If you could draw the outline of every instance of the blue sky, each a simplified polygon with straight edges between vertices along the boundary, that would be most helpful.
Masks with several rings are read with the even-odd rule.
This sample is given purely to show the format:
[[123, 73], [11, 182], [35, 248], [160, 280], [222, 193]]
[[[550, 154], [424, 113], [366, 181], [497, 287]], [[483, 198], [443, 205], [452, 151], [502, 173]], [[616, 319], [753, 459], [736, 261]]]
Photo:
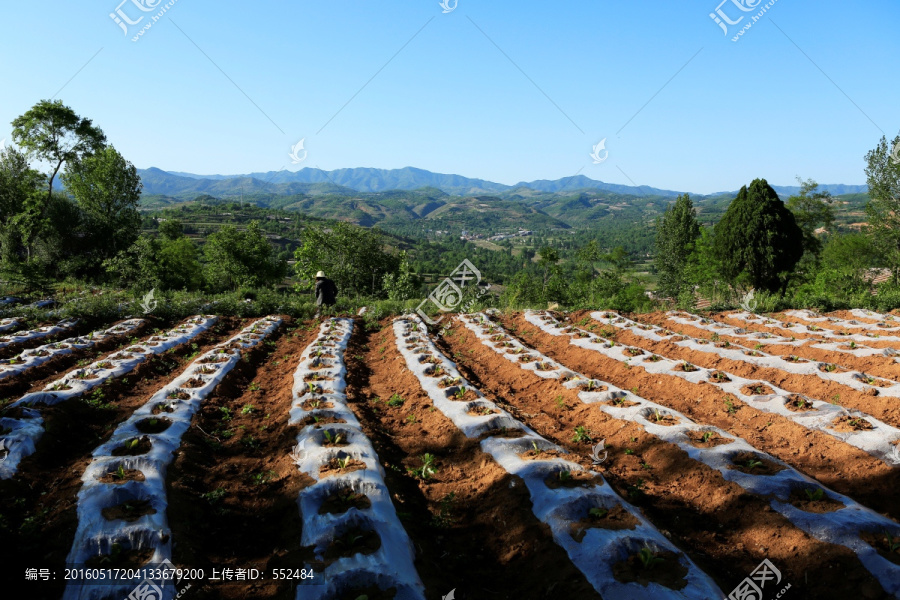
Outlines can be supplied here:
[[[734, 43], [730, 38], [767, 4], [759, 0], [726, 0], [720, 10], [733, 21], [745, 16], [725, 34], [710, 17], [720, 0], [642, 1], [575, 0], [564, 2], [459, 0], [454, 11], [444, 14], [438, 0], [363, 2], [308, 0], [246, 2], [179, 0], [136, 42], [130, 40], [168, 2], [156, 0], [6, 2], [0, 27], [0, 139], [11, 137], [9, 122], [39, 100], [56, 96], [103, 128], [112, 144], [139, 168], [226, 174], [310, 167], [415, 167], [508, 183], [581, 174], [603, 181], [706, 193], [735, 189], [759, 176], [779, 185], [792, 185], [797, 175], [827, 183], [864, 184], [864, 155], [885, 134], [891, 140], [900, 130], [900, 39], [896, 34], [900, 5], [896, 0], [874, 0], [865, 3], [777, 1]], [[130, 20], [145, 19], [124, 33], [109, 16], [118, 7]], [[288, 152], [302, 138], [308, 158], [294, 166]], [[609, 156], [595, 165], [590, 151], [604, 137]], [[142, 2], [156, 9], [144, 13], [135, 6]]]

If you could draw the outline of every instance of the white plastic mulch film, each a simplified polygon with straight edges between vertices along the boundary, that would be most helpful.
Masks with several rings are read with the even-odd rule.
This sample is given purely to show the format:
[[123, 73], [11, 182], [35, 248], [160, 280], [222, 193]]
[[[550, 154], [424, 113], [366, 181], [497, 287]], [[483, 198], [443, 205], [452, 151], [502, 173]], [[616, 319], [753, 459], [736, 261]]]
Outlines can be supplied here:
[[[420, 359], [435, 355], [450, 379], [460, 378], [456, 385], [470, 388], [451, 361], [437, 351], [426, 335], [424, 324], [407, 321], [406, 348], [400, 346], [410, 368], [420, 379], [438, 409], [444, 411], [468, 437], [476, 437], [486, 431], [502, 427], [522, 429], [526, 435], [518, 438], [490, 437], [482, 441], [482, 448], [510, 473], [523, 478], [531, 495], [534, 514], [551, 528], [555, 542], [564, 548], [572, 561], [599, 593], [606, 599], [627, 600], [634, 598], [691, 599], [720, 598], [724, 596], [712, 579], [680, 551], [635, 508], [615, 493], [602, 476], [596, 473], [598, 483], [592, 487], [550, 488], [545, 481], [562, 471], [584, 471], [579, 464], [559, 459], [527, 460], [520, 456], [536, 446], [544, 450], [566, 451], [546, 440], [504, 412], [485, 417], [471, 417], [466, 403], [452, 401], [455, 389], [440, 389], [440, 379], [427, 379], [432, 365]], [[645, 546], [656, 552], [676, 552], [679, 561], [688, 571], [685, 588], [674, 590], [652, 582], [646, 587], [636, 583], [621, 583], [613, 575], [613, 565], [641, 551]], [[573, 525], [588, 516], [593, 508], [609, 510], [620, 506], [639, 521], [634, 529], [614, 530], [590, 527], [580, 542], [573, 537]], [[505, 356], [507, 340], [498, 340], [494, 346], [493, 336], [505, 335], [499, 327], [494, 328], [483, 315], [460, 318], [486, 345]], [[530, 355], [536, 359], [526, 364], [519, 361], [522, 353], [516, 352], [510, 360], [543, 376], [546, 369], [558, 369], [544, 356], [531, 350]], [[478, 392], [479, 399], [470, 404], [497, 409]], [[395, 331], [403, 332], [404, 326], [395, 324]]]
[[22, 352], [13, 358], [0, 360], [0, 380], [19, 375], [32, 368], [45, 363], [56, 357], [72, 353], [76, 350], [88, 349], [113, 337], [126, 335], [136, 330], [146, 322], [142, 319], [131, 319], [117, 324], [107, 329], [93, 332], [88, 335], [65, 339], [55, 343], [47, 344], [31, 349]]
[[[292, 456], [299, 469], [317, 482], [301, 490], [298, 501], [303, 521], [301, 545], [312, 548], [318, 562], [332, 543], [353, 532], [374, 532], [380, 539], [380, 548], [367, 556], [360, 553], [340, 558], [329, 564], [314, 578], [298, 585], [296, 598], [300, 600], [340, 598], [354, 587], [377, 586], [381, 590], [396, 589], [396, 600], [424, 600], [424, 587], [415, 568], [413, 546], [397, 516], [384, 480], [384, 472], [372, 443], [364, 434], [356, 417], [347, 405], [345, 353], [353, 328], [353, 320], [334, 318], [323, 321], [318, 337], [304, 350], [294, 376], [292, 395], [291, 423], [302, 426]], [[340, 514], [320, 513], [321, 505], [335, 493], [366, 495], [372, 505], [364, 510], [354, 507]], [[320, 471], [330, 465], [338, 467], [325, 476]], [[357, 469], [358, 463], [365, 467]]]
[[[868, 532], [892, 531], [898, 529], [895, 522], [861, 505], [854, 500], [827, 488], [774, 457], [755, 448], [744, 440], [716, 427], [697, 424], [681, 413], [653, 402], [601, 380], [588, 378], [573, 371], [535, 351], [527, 348], [510, 336], [498, 325], [491, 323], [485, 315], [463, 318], [467, 326], [487, 345], [524, 369], [532, 370], [539, 376], [547, 378], [566, 378], [565, 387], [580, 388], [579, 397], [584, 403], [593, 404], [614, 418], [635, 422], [651, 434], [682, 449], [691, 457], [719, 471], [726, 480], [736, 483], [751, 493], [771, 497], [771, 507], [805, 532], [823, 541], [842, 545], [854, 551], [862, 563], [889, 593], [900, 594], [900, 567], [882, 558], [874, 548], [862, 539], [861, 534]], [[830, 499], [843, 503], [843, 507], [831, 513], [810, 513], [795, 507], [788, 502], [790, 494], [797, 489], [817, 489]], [[746, 473], [732, 468], [734, 457], [748, 452], [758, 459], [776, 463], [782, 470], [772, 475]], [[708, 448], [699, 448], [690, 443], [688, 432], [704, 433], [710, 431], [732, 442]], [[552, 335], [563, 335], [550, 316], [548, 321], [541, 321], [540, 329]], [[522, 364], [519, 358], [521, 352], [529, 352], [540, 360]], [[492, 328], [505, 339], [494, 346], [487, 328]], [[582, 339], [603, 339], [589, 331]], [[674, 419], [675, 423], [660, 424], [659, 419]], [[619, 399], [626, 401], [619, 405], [612, 402]], [[536, 371], [537, 364], [544, 368]]]
[[[80, 567], [90, 560], [126, 552], [146, 550], [153, 553], [146, 567], [163, 568], [171, 564], [173, 542], [167, 518], [166, 471], [196, 411], [222, 380], [237, 364], [246, 351], [260, 344], [282, 324], [281, 318], [269, 316], [255, 322], [233, 337], [198, 357], [177, 377], [163, 387], [129, 418], [118, 426], [109, 441], [94, 450], [93, 459], [82, 476], [83, 486], [78, 495], [78, 526], [72, 548], [67, 559], [67, 565]], [[93, 600], [127, 598], [142, 584], [142, 579], [120, 580], [115, 582], [84, 580], [69, 582], [63, 600]], [[154, 511], [131, 521], [107, 518], [102, 511], [124, 504], [144, 502]], [[154, 600], [172, 600], [177, 592], [176, 581], [160, 579], [154, 582], [163, 596], [153, 595]], [[141, 453], [133, 451], [146, 441], [150, 442], [150, 449]]]
[[[19, 418], [0, 417], [0, 430], [9, 430], [0, 440], [6, 453], [4, 460], [0, 461], [0, 479], [7, 479], [14, 476], [22, 459], [34, 453], [38, 442], [44, 431], [40, 405], [53, 405], [79, 397], [110, 380], [121, 377], [132, 371], [151, 356], [160, 354], [189, 341], [214, 325], [219, 318], [214, 316], [197, 316], [189, 319], [167, 333], [153, 336], [139, 343], [127, 347], [89, 365], [72, 370], [61, 378], [48, 384], [42, 391], [27, 394], [10, 406], [22, 409]], [[121, 323], [96, 336], [103, 339], [113, 335], [121, 335], [132, 331], [141, 324], [143, 320], [135, 320]], [[82, 342], [68, 339], [68, 347], [76, 346]]]

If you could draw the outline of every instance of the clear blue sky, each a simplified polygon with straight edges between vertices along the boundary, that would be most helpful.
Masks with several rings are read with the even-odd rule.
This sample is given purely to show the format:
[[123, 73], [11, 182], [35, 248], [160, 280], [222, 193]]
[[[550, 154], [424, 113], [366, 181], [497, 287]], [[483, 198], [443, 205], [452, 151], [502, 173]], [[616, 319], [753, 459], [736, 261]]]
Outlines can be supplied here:
[[[727, 0], [721, 9], [731, 20], [748, 15], [725, 35], [709, 16], [721, 0], [572, 0], [564, 2], [459, 0], [456, 10], [444, 15], [438, 0], [379, 2], [304, 0], [251, 2], [179, 0], [135, 43], [130, 37], [167, 3], [156, 0], [127, 0], [120, 10], [132, 20], [148, 15], [126, 35], [109, 16], [121, 0], [4, 2], [0, 31], [0, 139], [9, 138], [11, 120], [39, 100], [55, 95], [102, 127], [113, 144], [137, 166], [206, 174], [230, 174], [308, 167], [415, 167], [508, 183], [581, 174], [603, 181], [706, 193], [736, 189], [758, 176], [780, 185], [794, 185], [796, 175], [826, 183], [864, 184], [864, 156], [885, 133], [890, 140], [900, 131], [900, 3], [894, 0], [864, 2], [778, 0], [736, 43], [730, 39], [767, 2]], [[299, 165], [291, 165], [289, 148], [303, 137], [309, 157]], [[604, 137], [610, 158], [595, 166], [588, 153]], [[745, 14], [734, 5], [741, 2], [758, 8]], [[134, 5], [142, 2], [157, 9], [145, 14]]]

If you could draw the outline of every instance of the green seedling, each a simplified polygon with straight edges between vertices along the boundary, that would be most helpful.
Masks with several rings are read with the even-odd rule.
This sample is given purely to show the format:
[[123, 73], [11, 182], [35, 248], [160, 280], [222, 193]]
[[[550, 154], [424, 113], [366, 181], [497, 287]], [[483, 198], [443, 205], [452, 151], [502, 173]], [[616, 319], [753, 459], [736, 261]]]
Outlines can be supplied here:
[[436, 473], [438, 469], [434, 466], [435, 460], [435, 456], [429, 453], [425, 453], [422, 457], [423, 465], [416, 469], [408, 468], [408, 471], [415, 476], [424, 480], [428, 479]]
[[837, 370], [837, 366], [834, 364], [829, 364], [831, 363], [824, 365], [824, 370], [827, 372], [833, 372]]
[[711, 337], [712, 342], [716, 342], [720, 341], [720, 337], [718, 333], [713, 333]]
[[406, 417], [406, 421], [409, 423], [413, 424], [417, 422], [417, 418], [415, 414], [411, 414]]
[[252, 413], [255, 410], [253, 405], [251, 404], [246, 404], [242, 407], [241, 414], [244, 415], [248, 415]]
[[562, 395], [558, 395], [554, 400], [555, 403], [559, 409], [562, 409], [566, 407], [565, 401]]
[[323, 434], [326, 440], [326, 444], [333, 445], [339, 445], [343, 438], [343, 434], [332, 432], [328, 430], [323, 430]]
[[856, 349], [857, 347], [857, 345], [855, 341], [851, 341], [849, 344], [849, 348], [852, 349]]
[[752, 470], [756, 468], [761, 466], [763, 464], [760, 460], [748, 459], [744, 464], [745, 468], [749, 469], [747, 470]]
[[126, 472], [123, 465], [119, 465], [118, 469], [110, 474], [113, 477], [117, 479], [124, 480], [126, 476]]
[[663, 562], [665, 560], [655, 555], [655, 553], [648, 547], [646, 546], [641, 549], [638, 555], [641, 562], [645, 570], [651, 570], [658, 564]]
[[454, 396], [459, 400], [463, 399], [466, 394], [467, 390], [465, 387], [461, 387], [455, 392]]
[[341, 470], [342, 470], [346, 469], [349, 463], [350, 459], [350, 457], [344, 457], [342, 458], [338, 458], [338, 463]]
[[136, 448], [140, 441], [140, 439], [138, 438], [134, 438], [126, 443], [126, 448], [130, 450], [132, 450]]
[[820, 488], [809, 488], [804, 490], [805, 494], [809, 501], [817, 501], [821, 500], [824, 496], [824, 490]]
[[885, 536], [888, 546], [890, 552], [895, 553], [900, 552], [900, 536], [892, 536], [888, 531], [884, 531]]
[[714, 434], [714, 432], [710, 431], [706, 431], [702, 436], [702, 442], [706, 443], [707, 442], [711, 439]]
[[221, 419], [224, 421], [230, 421], [232, 418], [232, 410], [228, 407], [220, 407]]
[[589, 443], [593, 441], [587, 430], [584, 426], [577, 426], [574, 430], [573, 442], [584, 442]]
[[596, 508], [596, 507], [589, 510], [589, 515], [596, 519], [600, 519], [604, 517], [608, 514], [609, 510], [602, 508]]
[[725, 404], [726, 410], [728, 414], [733, 416], [736, 412], [737, 409], [734, 404], [732, 400], [726, 398], [724, 402], [725, 402]]
[[252, 383], [249, 386], [249, 391], [254, 392], [258, 391], [261, 389], [258, 383], [254, 382], [250, 382]]
[[558, 473], [558, 478], [561, 483], [566, 483], [572, 479], [572, 475], [571, 471], [565, 470]]
[[754, 349], [758, 351], [762, 349], [764, 344], [758, 343], [754, 346]]
[[387, 405], [391, 407], [398, 407], [404, 404], [405, 400], [397, 394], [395, 394], [387, 401]]
[[536, 442], [532, 441], [532, 445], [534, 453], [538, 455], [542, 454], [543, 450], [539, 448], [539, 447]]
[[627, 455], [632, 455], [634, 454], [634, 450], [630, 449], [627, 449], [623, 452]]

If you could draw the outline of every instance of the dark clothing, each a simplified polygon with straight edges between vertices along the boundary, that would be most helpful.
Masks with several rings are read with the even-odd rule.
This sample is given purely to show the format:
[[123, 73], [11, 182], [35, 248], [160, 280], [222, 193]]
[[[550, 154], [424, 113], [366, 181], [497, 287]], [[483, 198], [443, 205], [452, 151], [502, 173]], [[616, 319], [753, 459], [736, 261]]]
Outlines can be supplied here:
[[326, 278], [316, 279], [315, 287], [316, 305], [319, 306], [332, 306], [336, 303], [337, 289], [335, 283], [331, 280]]

